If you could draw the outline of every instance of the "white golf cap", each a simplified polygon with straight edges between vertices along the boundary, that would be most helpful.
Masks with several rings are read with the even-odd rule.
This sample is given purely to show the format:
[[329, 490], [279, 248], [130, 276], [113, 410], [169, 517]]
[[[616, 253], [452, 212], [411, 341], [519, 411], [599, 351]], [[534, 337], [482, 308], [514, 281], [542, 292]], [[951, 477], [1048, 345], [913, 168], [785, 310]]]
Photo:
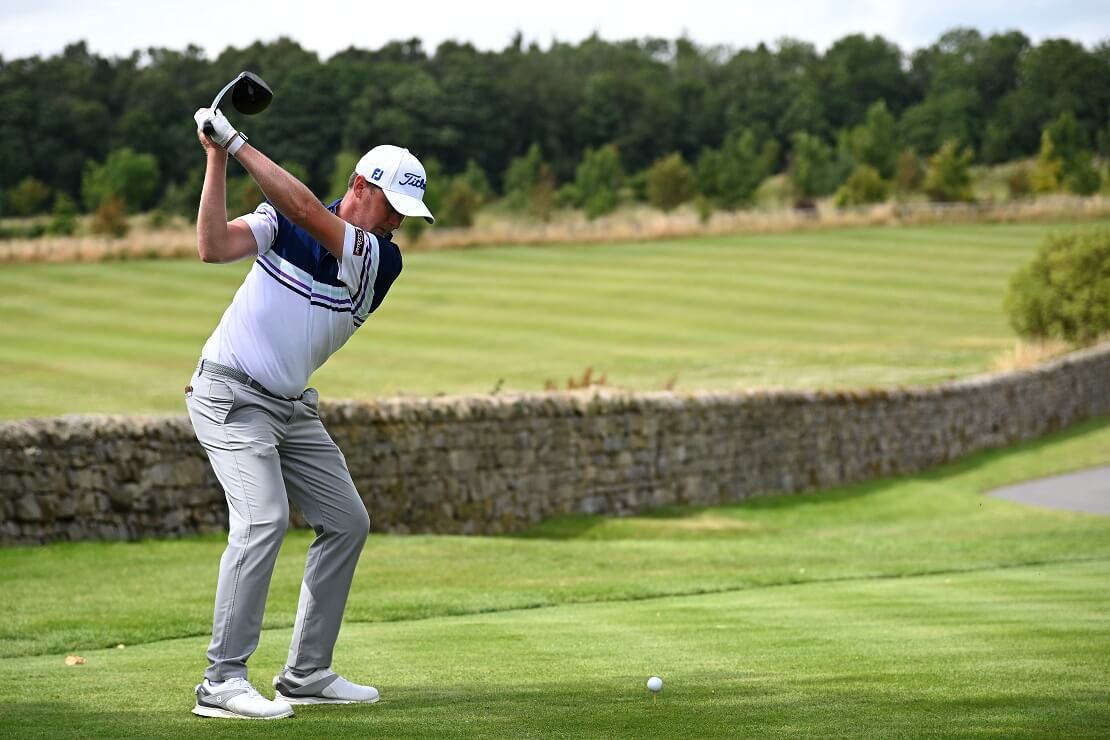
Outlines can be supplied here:
[[368, 182], [382, 188], [393, 207], [400, 213], [406, 216], [421, 216], [429, 223], [434, 223], [435, 219], [423, 201], [426, 185], [426, 171], [418, 159], [406, 149], [391, 145], [379, 145], [370, 150], [360, 159], [354, 170]]

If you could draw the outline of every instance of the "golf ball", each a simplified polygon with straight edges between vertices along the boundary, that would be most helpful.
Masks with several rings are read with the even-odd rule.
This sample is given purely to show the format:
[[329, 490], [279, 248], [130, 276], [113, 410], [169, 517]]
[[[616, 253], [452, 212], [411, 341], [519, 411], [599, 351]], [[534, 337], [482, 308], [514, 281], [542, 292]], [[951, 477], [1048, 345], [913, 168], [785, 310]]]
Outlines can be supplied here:
[[662, 690], [663, 686], [663, 682], [661, 678], [656, 676], [653, 676], [648, 679], [647, 683], [647, 687], [650, 691], [654, 692], [658, 692]]

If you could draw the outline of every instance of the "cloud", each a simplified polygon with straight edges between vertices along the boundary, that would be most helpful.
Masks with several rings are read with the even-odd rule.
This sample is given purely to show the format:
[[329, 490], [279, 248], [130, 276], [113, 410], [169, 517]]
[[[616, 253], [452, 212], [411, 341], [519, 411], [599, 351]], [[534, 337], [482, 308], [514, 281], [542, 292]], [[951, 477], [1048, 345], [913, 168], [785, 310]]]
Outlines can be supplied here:
[[468, 41], [483, 49], [503, 49], [519, 30], [526, 41], [547, 45], [553, 40], [577, 42], [595, 32], [607, 40], [648, 37], [676, 38], [684, 33], [700, 44], [744, 47], [788, 37], [814, 42], [820, 49], [850, 33], [880, 34], [909, 51], [931, 43], [944, 31], [957, 26], [971, 26], [987, 33], [1017, 28], [1036, 40], [1063, 35], [1091, 45], [1110, 36], [1110, 18], [1102, 2], [1018, 2], [933, 0], [929, 2], [845, 0], [836, 3], [790, 0], [729, 2], [698, 0], [655, 4], [629, 1], [567, 0], [541, 5], [495, 0], [473, 0], [465, 4], [437, 2], [395, 4], [387, 8], [380, 3], [362, 2], [324, 11], [301, 0], [268, 0], [264, 14], [254, 2], [227, 0], [220, 5], [218, 21], [196, 7], [137, 0], [86, 3], [73, 0], [42, 0], [32, 3], [6, 3], [0, 11], [0, 53], [5, 59], [57, 53], [67, 44], [86, 38], [91, 49], [104, 55], [124, 55], [154, 46], [180, 49], [195, 43], [213, 57], [225, 48], [288, 36], [325, 57], [348, 47], [377, 48], [389, 41], [419, 36], [429, 50], [448, 39]]

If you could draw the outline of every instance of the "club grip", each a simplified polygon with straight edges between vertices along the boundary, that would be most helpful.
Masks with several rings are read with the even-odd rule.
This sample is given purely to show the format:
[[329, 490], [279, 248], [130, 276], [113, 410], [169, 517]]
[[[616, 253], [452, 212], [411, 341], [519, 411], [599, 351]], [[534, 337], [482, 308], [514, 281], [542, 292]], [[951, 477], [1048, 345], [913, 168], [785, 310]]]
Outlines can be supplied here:
[[203, 132], [208, 136], [214, 135], [214, 128], [210, 122], [206, 122], [203, 126]]

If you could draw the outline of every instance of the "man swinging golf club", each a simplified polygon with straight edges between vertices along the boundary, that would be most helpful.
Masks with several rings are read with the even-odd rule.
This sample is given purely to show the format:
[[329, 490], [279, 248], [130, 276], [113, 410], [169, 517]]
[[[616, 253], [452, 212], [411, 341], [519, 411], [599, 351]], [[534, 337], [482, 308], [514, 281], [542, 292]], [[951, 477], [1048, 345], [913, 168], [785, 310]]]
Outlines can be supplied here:
[[[229, 509], [228, 547], [221, 558], [207, 671], [196, 691], [195, 714], [208, 717], [275, 719], [293, 715], [292, 704], [373, 703], [380, 697], [376, 688], [354, 684], [331, 671], [332, 655], [357, 562], [369, 529], [369, 518], [342, 455], [319, 420], [317, 390], [305, 387], [311, 374], [355, 332], [379, 305], [402, 268], [401, 255], [390, 235], [408, 215], [435, 221], [423, 201], [426, 172], [416, 157], [398, 146], [376, 146], [359, 160], [343, 198], [324, 207], [303, 184], [250, 145], [217, 108], [202, 108], [195, 113], [199, 137], [208, 158], [198, 217], [198, 252], [204, 262], [227, 262], [254, 256], [255, 262], [204, 348], [185, 396], [190, 420], [225, 492]], [[308, 554], [288, 660], [274, 680], [276, 700], [266, 700], [247, 680], [247, 660], [257, 647], [270, 580], [289, 516], [288, 499], [292, 499], [316, 533]], [[236, 157], [268, 198], [255, 212], [228, 222], [225, 203], [227, 155]]]

